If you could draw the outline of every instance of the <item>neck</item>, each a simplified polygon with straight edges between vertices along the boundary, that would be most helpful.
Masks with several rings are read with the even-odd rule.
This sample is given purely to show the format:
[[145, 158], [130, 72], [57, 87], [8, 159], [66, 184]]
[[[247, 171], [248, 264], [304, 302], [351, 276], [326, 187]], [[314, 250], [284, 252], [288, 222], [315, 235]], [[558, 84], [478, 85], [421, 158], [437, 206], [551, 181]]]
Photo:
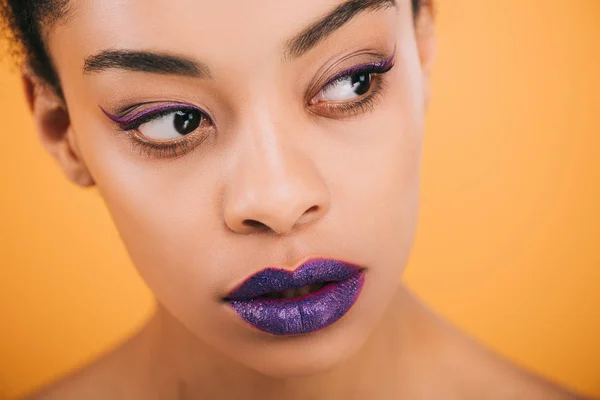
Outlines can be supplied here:
[[378, 398], [377, 393], [394, 393], [394, 387], [399, 385], [398, 378], [410, 357], [409, 352], [414, 351], [415, 343], [409, 332], [415, 332], [416, 301], [402, 285], [380, 322], [358, 353], [350, 359], [326, 373], [305, 377], [283, 379], [266, 376], [246, 367], [210, 347], [197, 338], [166, 310], [159, 305], [153, 318], [139, 337], [141, 353], [144, 361], [139, 363], [149, 369], [143, 374], [151, 376], [152, 393], [168, 393], [169, 398], [181, 400], [197, 398], [243, 398], [267, 400], [284, 398], [289, 400], [302, 399], [336, 399], [349, 398], [359, 393], [368, 393], [370, 398]]

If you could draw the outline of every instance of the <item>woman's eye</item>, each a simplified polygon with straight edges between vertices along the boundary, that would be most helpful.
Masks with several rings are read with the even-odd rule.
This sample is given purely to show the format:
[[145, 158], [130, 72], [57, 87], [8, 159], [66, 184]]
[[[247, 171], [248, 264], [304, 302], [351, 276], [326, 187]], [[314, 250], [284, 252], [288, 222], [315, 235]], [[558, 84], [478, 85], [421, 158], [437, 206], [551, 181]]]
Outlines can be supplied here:
[[193, 132], [201, 125], [204, 117], [201, 112], [194, 110], [177, 110], [169, 113], [142, 124], [138, 127], [138, 131], [147, 138], [158, 141], [166, 141], [180, 138]]
[[329, 84], [319, 92], [319, 93], [310, 103], [336, 101], [344, 101], [356, 99], [367, 93], [371, 89], [372, 77], [372, 73], [368, 72], [360, 71], [347, 76], [337, 79]]

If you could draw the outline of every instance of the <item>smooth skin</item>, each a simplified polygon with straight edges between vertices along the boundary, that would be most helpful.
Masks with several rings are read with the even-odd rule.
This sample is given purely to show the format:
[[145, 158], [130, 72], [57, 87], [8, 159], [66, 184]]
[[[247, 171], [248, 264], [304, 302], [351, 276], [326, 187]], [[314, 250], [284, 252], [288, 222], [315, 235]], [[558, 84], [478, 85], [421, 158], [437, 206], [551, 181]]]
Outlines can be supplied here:
[[[104, 199], [138, 272], [158, 298], [157, 314], [138, 334], [91, 365], [29, 398], [36, 399], [380, 399], [567, 399], [576, 397], [498, 358], [425, 309], [399, 282], [413, 242], [417, 218], [419, 170], [425, 108], [429, 95], [429, 77], [434, 55], [433, 19], [426, 8], [415, 23], [408, 0], [380, 2], [381, 7], [365, 9], [299, 51], [297, 39], [346, 2], [339, 0], [168, 0], [71, 0], [69, 13], [45, 30], [48, 49], [60, 78], [64, 101], [24, 68], [24, 85], [42, 143], [56, 158], [70, 180], [81, 186], [95, 186]], [[354, 307], [336, 323], [312, 334], [283, 337], [260, 332], [240, 319], [221, 298], [248, 276], [267, 266], [293, 269], [311, 257], [337, 258], [367, 267], [364, 289]], [[134, 139], [150, 129], [123, 132], [107, 115], [174, 101], [203, 109], [210, 118], [202, 142], [192, 133], [186, 151], [160, 152]], [[320, 89], [333, 75], [356, 65], [380, 61], [395, 53], [395, 66], [387, 73], [372, 77], [384, 87], [370, 107], [344, 114]], [[97, 56], [114, 50], [176, 56], [193, 62], [196, 71], [126, 64], [89, 63]]]

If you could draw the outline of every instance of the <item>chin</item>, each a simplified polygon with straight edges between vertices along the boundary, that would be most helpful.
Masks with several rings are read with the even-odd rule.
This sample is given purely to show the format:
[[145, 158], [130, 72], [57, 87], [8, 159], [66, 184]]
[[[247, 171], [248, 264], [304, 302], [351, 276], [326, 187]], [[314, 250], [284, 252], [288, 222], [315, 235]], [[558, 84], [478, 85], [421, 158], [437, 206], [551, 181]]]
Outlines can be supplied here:
[[366, 336], [347, 331], [339, 335], [324, 335], [311, 338], [288, 338], [287, 343], [267, 344], [260, 350], [260, 356], [238, 361], [264, 375], [275, 378], [296, 378], [326, 373], [331, 370], [342, 365], [349, 359], [357, 354], [366, 341]]
[[266, 376], [279, 379], [290, 378], [297, 378], [326, 373], [331, 370], [345, 365], [347, 361], [358, 355], [367, 342], [375, 327], [378, 319], [377, 313], [367, 313], [368, 318], [364, 318], [366, 309], [361, 310], [358, 303], [357, 308], [336, 323], [313, 333], [302, 335], [278, 336], [259, 333], [255, 337], [232, 352], [233, 348], [228, 349], [229, 356], [241, 364]]

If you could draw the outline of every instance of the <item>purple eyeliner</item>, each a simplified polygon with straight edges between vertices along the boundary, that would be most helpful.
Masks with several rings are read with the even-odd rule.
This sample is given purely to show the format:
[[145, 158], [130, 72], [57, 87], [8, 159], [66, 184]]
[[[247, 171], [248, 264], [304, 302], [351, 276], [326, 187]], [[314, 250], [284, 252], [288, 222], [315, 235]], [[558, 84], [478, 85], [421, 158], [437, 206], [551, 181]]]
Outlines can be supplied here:
[[341, 261], [330, 259], [313, 259], [306, 262], [294, 271], [272, 268], [267, 268], [251, 276], [240, 285], [231, 291], [225, 299], [241, 318], [259, 330], [276, 335], [307, 334], [324, 328], [336, 322], [350, 310], [358, 298], [364, 283], [365, 275], [364, 268]]
[[171, 103], [169, 104], [163, 104], [149, 108], [126, 117], [118, 117], [109, 113], [101, 107], [100, 108], [107, 117], [124, 129], [145, 122], [150, 117], [155, 117], [158, 115], [162, 115], [181, 110], [193, 110], [201, 112], [201, 110], [189, 105], [177, 103]]
[[322, 87], [326, 87], [342, 77], [346, 77], [353, 74], [357, 72], [370, 71], [374, 73], [383, 73], [388, 71], [392, 68], [394, 64], [395, 50], [392, 54], [388, 59], [377, 62], [368, 63], [354, 66], [337, 74], [332, 78], [328, 80], [326, 84]]
[[[205, 115], [203, 111], [193, 106], [180, 103], [169, 103], [155, 106], [124, 117], [119, 117], [112, 114], [100, 107], [103, 113], [111, 120], [119, 125], [122, 129], [127, 130], [132, 129], [148, 121], [163, 115], [166, 115], [172, 112], [184, 110], [191, 111], [189, 110], [197, 111]], [[322, 87], [326, 87], [343, 77], [346, 77], [357, 72], [368, 71], [374, 73], [383, 73], [389, 71], [394, 65], [395, 48], [394, 51], [388, 59], [377, 62], [368, 63], [355, 66], [337, 74], [332, 78]]]

